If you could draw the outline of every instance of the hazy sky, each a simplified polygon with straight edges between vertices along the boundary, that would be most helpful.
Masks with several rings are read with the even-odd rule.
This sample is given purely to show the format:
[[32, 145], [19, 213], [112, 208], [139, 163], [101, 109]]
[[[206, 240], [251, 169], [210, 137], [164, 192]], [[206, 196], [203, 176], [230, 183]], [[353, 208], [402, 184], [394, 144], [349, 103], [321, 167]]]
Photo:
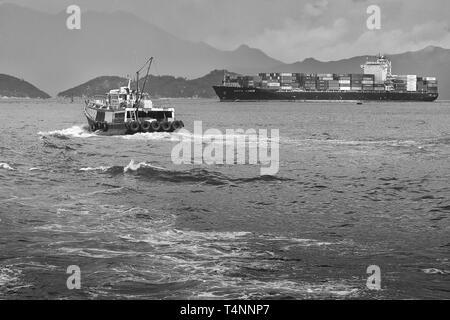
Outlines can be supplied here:
[[[387, 53], [395, 53], [420, 49], [428, 45], [436, 45], [450, 48], [450, 1], [446, 0], [315, 0], [119, 0], [5, 0], [18, 4], [49, 12], [62, 12], [69, 4], [77, 4], [84, 10], [108, 11], [127, 10], [173, 34], [181, 38], [196, 41], [203, 41], [221, 49], [232, 50], [244, 43], [262, 50], [271, 56], [286, 62], [293, 62], [309, 57], [314, 57], [323, 60], [334, 60], [362, 54]], [[366, 10], [371, 3], [381, 6], [382, 29], [375, 31], [369, 31], [366, 26], [367, 15]]]

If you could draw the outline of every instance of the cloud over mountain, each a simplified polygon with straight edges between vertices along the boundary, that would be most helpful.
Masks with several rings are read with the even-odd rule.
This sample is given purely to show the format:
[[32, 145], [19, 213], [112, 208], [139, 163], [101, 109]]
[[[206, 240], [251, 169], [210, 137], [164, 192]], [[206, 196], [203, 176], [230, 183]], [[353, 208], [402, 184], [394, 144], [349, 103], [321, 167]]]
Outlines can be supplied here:
[[10, 4], [2, 4], [0, 8], [0, 70], [5, 73], [28, 79], [47, 91], [54, 93], [100, 75], [114, 75], [125, 76], [135, 71], [150, 55], [156, 58], [156, 68], [151, 70], [157, 73], [193, 78], [202, 76], [215, 69], [227, 69], [246, 72], [262, 66], [272, 67], [280, 64], [280, 61], [270, 58], [261, 51], [247, 46], [242, 46], [235, 50], [227, 51], [218, 50], [204, 43], [183, 40], [129, 13], [117, 12], [108, 13], [92, 12], [82, 12], [82, 30], [68, 30], [65, 25], [68, 15], [64, 12], [53, 14], [40, 12]]
[[[216, 48], [230, 51], [244, 43], [262, 50], [276, 59], [287, 62], [293, 62], [312, 56], [322, 60], [333, 60], [363, 54], [378, 52], [402, 52], [410, 50], [418, 50], [428, 45], [437, 45], [450, 48], [449, 25], [450, 2], [446, 0], [434, 0], [425, 2], [421, 0], [379, 0], [375, 2], [366, 0], [341, 0], [337, 1], [325, 0], [227, 0], [132, 0], [122, 1], [100, 0], [77, 0], [77, 4], [85, 11], [95, 10], [103, 12], [127, 11], [183, 40], [208, 43]], [[44, 11], [61, 12], [69, 5], [73, 4], [73, 0], [14, 0], [15, 3], [25, 4]], [[368, 6], [375, 4], [380, 5], [382, 26], [381, 30], [369, 31], [366, 26], [368, 15], [366, 11]]]

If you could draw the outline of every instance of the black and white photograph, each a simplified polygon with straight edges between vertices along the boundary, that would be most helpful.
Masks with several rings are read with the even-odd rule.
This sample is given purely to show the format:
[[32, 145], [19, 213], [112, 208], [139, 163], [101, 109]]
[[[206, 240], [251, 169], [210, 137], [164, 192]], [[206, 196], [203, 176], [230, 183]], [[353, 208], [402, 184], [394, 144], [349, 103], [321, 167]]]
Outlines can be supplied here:
[[0, 300], [89, 301], [179, 301], [169, 309], [167, 319], [263, 318], [286, 319], [278, 315], [271, 303], [317, 301], [450, 300], [450, 1], [444, 0], [86, 0], [0, 0]]

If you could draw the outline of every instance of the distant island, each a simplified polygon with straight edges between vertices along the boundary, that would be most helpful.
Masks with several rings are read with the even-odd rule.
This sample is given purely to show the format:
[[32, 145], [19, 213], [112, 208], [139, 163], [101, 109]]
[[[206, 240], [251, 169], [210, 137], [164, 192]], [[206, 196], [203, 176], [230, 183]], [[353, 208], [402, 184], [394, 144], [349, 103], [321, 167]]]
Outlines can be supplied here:
[[[225, 72], [229, 74], [236, 75], [223, 70], [215, 70], [200, 78], [191, 80], [179, 77], [167, 76], [157, 76], [151, 75], [148, 77], [147, 84], [145, 91], [158, 98], [168, 97], [173, 98], [215, 98], [216, 94], [212, 88], [212, 85], [221, 83]], [[58, 94], [58, 97], [70, 98], [86, 96], [103, 95], [110, 90], [118, 88], [121, 86], [126, 86], [128, 81], [126, 78], [114, 76], [101, 76], [87, 82], [71, 89], [69, 89]], [[140, 87], [143, 85], [144, 78], [140, 80]], [[132, 82], [132, 87], [135, 88], [135, 82]]]
[[9, 75], [4, 74], [0, 74], [0, 97], [30, 98], [38, 98], [45, 99], [52, 98], [48, 94], [42, 91], [26, 81]]

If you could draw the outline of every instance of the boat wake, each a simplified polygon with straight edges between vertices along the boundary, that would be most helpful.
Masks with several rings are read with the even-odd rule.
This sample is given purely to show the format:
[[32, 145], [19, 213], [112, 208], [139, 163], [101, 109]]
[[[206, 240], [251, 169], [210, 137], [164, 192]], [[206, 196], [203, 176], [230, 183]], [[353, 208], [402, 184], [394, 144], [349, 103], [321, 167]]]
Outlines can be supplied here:
[[168, 141], [172, 140], [172, 133], [160, 132], [153, 132], [151, 133], [137, 133], [133, 135], [131, 135], [115, 136], [127, 140], [143, 141], [146, 140], [168, 140]]
[[109, 137], [117, 138], [134, 141], [157, 140], [165, 140], [169, 141], [174, 140], [173, 134], [164, 132], [142, 133], [137, 133], [133, 135], [126, 135], [108, 136], [95, 133], [91, 132], [87, 126], [75, 125], [70, 128], [45, 132], [38, 132], [38, 135], [45, 137], [53, 137], [58, 138], [63, 140], [71, 138], [83, 138], [100, 137], [111, 138]]
[[251, 136], [247, 134], [237, 132], [233, 134], [208, 134], [204, 135], [200, 134], [195, 134], [184, 131], [180, 131], [171, 133], [167, 132], [160, 132], [138, 133], [131, 135], [125, 135], [107, 136], [91, 132], [87, 126], [74, 125], [70, 128], [45, 132], [37, 132], [42, 137], [54, 137], [64, 140], [72, 138], [83, 138], [100, 137], [122, 139], [129, 141], [159, 141], [178, 142], [182, 141], [192, 143], [200, 142], [203, 144], [213, 144], [218, 143], [228, 145], [247, 145], [255, 147], [272, 143], [272, 139], [268, 137]]
[[333, 151], [346, 150], [349, 148], [356, 151], [365, 152], [373, 152], [378, 154], [392, 151], [407, 155], [427, 154], [434, 155], [447, 156], [449, 151], [450, 139], [447, 137], [434, 138], [416, 139], [384, 139], [362, 140], [340, 140], [326, 137], [322, 139], [313, 138], [309, 139], [286, 139], [280, 142], [281, 144], [292, 145], [300, 147], [303, 149], [314, 150], [329, 150]]
[[72, 126], [71, 128], [65, 129], [46, 132], [40, 132], [38, 133], [40, 136], [47, 137], [47, 136], [54, 137], [61, 139], [76, 138], [88, 138], [97, 136], [96, 134], [89, 132], [88, 128], [84, 126], [79, 126], [75, 125], [77, 126]]

